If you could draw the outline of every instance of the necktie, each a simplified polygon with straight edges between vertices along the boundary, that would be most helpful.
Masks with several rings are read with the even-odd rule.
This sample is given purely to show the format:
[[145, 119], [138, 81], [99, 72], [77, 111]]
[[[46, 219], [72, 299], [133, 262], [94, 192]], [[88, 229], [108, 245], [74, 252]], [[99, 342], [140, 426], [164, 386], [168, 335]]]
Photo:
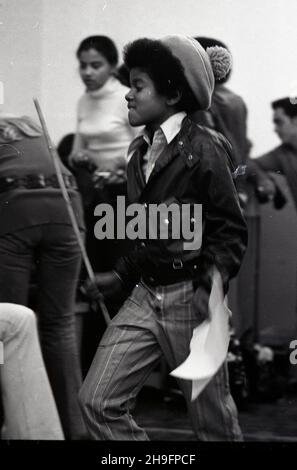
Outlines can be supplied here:
[[148, 146], [148, 150], [146, 155], [144, 157], [144, 161], [146, 160], [147, 162], [144, 171], [146, 182], [147, 182], [154, 168], [156, 162], [159, 156], [165, 147], [167, 143], [165, 136], [161, 129], [158, 129], [155, 133], [153, 137], [153, 140], [151, 146]]

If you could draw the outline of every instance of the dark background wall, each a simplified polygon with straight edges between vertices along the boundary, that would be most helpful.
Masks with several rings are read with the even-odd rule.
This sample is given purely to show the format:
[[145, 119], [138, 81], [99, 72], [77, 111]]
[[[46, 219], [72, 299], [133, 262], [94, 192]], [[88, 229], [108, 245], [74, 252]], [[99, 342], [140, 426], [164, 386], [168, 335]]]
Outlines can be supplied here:
[[297, 307], [296, 303], [297, 271], [297, 214], [285, 178], [277, 175], [277, 180], [285, 192], [288, 202], [282, 210], [275, 210], [272, 203], [259, 205], [255, 202], [250, 205], [247, 212], [249, 231], [249, 246], [237, 280], [237, 287], [236, 291], [237, 299], [236, 307], [234, 314], [234, 320], [239, 336], [250, 328], [254, 330], [257, 339], [264, 344], [279, 345], [289, 345], [290, 340], [297, 338]]
[[296, 303], [297, 287], [297, 281], [296, 277], [297, 269], [297, 213], [285, 180], [283, 177], [278, 176], [278, 179], [285, 191], [288, 201], [287, 205], [280, 211], [276, 211], [270, 203], [261, 207], [260, 265], [259, 290], [259, 330], [263, 339], [273, 337], [277, 340], [289, 338], [297, 338], [296, 333], [297, 307]]

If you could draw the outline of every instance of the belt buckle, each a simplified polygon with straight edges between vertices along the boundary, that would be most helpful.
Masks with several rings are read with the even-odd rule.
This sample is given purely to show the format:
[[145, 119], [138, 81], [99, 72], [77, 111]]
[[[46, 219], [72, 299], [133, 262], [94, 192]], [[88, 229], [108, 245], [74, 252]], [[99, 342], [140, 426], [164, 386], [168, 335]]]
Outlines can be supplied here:
[[46, 184], [45, 178], [43, 174], [39, 174], [35, 175], [28, 175], [26, 178], [26, 182], [25, 186], [29, 189], [34, 189], [43, 188], [47, 185]]
[[37, 174], [37, 181], [38, 187], [44, 188], [45, 186], [46, 188], [46, 182], [45, 178], [43, 174], [39, 174], [38, 176]]
[[179, 270], [183, 268], [183, 263], [181, 259], [174, 259], [172, 265], [174, 270]]

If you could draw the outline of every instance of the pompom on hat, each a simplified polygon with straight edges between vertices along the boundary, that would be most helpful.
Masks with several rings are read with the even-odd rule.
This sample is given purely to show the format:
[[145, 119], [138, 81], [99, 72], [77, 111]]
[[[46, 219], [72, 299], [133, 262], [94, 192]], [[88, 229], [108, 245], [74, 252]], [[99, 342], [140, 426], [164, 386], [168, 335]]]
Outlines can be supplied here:
[[201, 110], [205, 110], [209, 109], [214, 88], [215, 80], [220, 80], [225, 77], [231, 68], [232, 64], [232, 58], [230, 53], [227, 49], [218, 46], [210, 47], [205, 50], [196, 39], [185, 36], [174, 35], [165, 37], [160, 40], [182, 64], [187, 81], [198, 103]]

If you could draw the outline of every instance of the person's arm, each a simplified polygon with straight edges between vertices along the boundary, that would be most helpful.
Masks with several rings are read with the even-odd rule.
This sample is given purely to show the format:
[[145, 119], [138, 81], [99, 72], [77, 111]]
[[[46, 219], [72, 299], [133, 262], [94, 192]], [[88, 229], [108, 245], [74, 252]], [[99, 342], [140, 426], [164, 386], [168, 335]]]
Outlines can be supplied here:
[[270, 173], [275, 173], [282, 174], [282, 168], [278, 156], [279, 148], [276, 149], [261, 156], [255, 159], [249, 159], [247, 166], [247, 179], [252, 183], [255, 188], [256, 194], [260, 202], [266, 202], [273, 199], [275, 208], [280, 209], [286, 204], [286, 198], [281, 189], [276, 182], [271, 176]]
[[126, 256], [122, 256], [117, 262], [115, 266], [114, 271], [117, 275], [121, 281], [123, 285], [128, 291], [132, 289], [136, 284], [139, 280], [141, 276], [141, 270], [139, 266], [140, 261], [144, 255], [137, 246]]
[[260, 180], [259, 179], [267, 177], [267, 172], [272, 172], [281, 173], [282, 171], [280, 164], [279, 158], [277, 158], [277, 149], [276, 149], [257, 158], [248, 160], [247, 175], [249, 179], [256, 181]]
[[137, 246], [129, 255], [121, 257], [117, 262], [115, 267], [112, 271], [97, 273], [95, 275], [95, 283], [89, 280], [85, 282], [81, 289], [83, 293], [87, 295], [90, 299], [95, 300], [98, 296], [98, 289], [107, 298], [117, 297], [124, 299], [127, 295], [135, 286], [141, 277], [141, 273], [137, 263], [140, 254]]
[[75, 135], [74, 140], [73, 147], [68, 159], [68, 163], [71, 167], [75, 169], [78, 166], [84, 166], [88, 165], [89, 161], [88, 154], [87, 150], [84, 148], [84, 144], [83, 137], [79, 134], [78, 130]]
[[90, 160], [91, 155], [86, 148], [85, 140], [82, 135], [80, 131], [79, 125], [80, 117], [82, 113], [85, 106], [85, 99], [84, 94], [80, 99], [77, 106], [77, 118], [76, 131], [73, 144], [72, 150], [69, 156], [68, 160], [69, 166], [75, 170], [78, 167], [87, 167], [93, 168], [93, 164]]
[[201, 163], [197, 169], [199, 181], [198, 187], [201, 189], [203, 195], [203, 210], [204, 227], [202, 243], [201, 260], [197, 282], [210, 286], [210, 276], [215, 266], [221, 274], [225, 292], [227, 292], [229, 280], [237, 274], [247, 246], [247, 230], [246, 223], [241, 210], [236, 189], [234, 185], [228, 155], [222, 147], [217, 145], [213, 145], [209, 147], [207, 156], [202, 157]]

